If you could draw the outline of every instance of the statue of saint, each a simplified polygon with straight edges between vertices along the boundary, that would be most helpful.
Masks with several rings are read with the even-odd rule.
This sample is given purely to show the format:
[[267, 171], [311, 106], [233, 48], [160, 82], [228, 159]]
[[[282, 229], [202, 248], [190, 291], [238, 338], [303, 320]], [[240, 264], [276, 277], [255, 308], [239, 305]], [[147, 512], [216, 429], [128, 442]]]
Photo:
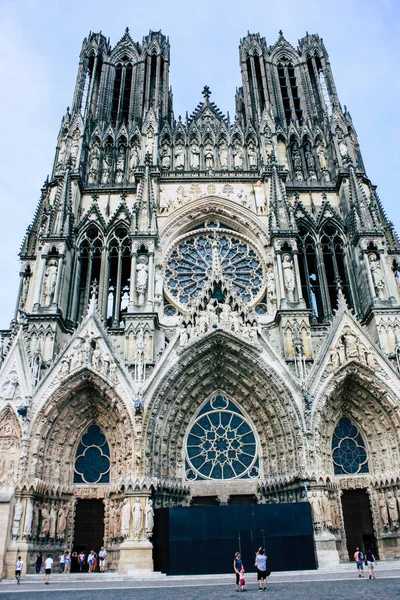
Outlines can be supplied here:
[[95, 143], [92, 148], [89, 155], [88, 166], [88, 183], [96, 183], [98, 174], [100, 153], [98, 145], [99, 144]]
[[145, 294], [147, 288], [148, 282], [148, 270], [147, 259], [144, 255], [140, 255], [138, 259], [138, 263], [136, 269], [136, 288], [139, 298], [139, 304], [144, 304]]
[[153, 531], [154, 525], [154, 515], [153, 504], [151, 499], [149, 499], [146, 505], [145, 510], [145, 525], [146, 535], [151, 536]]
[[77, 128], [74, 133], [71, 141], [70, 152], [71, 163], [73, 167], [75, 167], [79, 151], [80, 132], [79, 128]]
[[20, 497], [19, 497], [15, 506], [13, 523], [12, 528], [12, 537], [17, 538], [19, 534], [19, 530], [21, 517], [22, 516], [23, 508]]
[[129, 180], [130, 182], [134, 181], [134, 171], [137, 166], [139, 162], [139, 148], [137, 143], [136, 143], [132, 145], [130, 153], [129, 164]]
[[219, 147], [219, 159], [220, 167], [223, 171], [228, 169], [228, 148], [225, 140], [223, 138], [220, 142]]
[[214, 165], [214, 154], [213, 149], [211, 145], [207, 145], [205, 148], [204, 153], [204, 165], [205, 169], [213, 169]]
[[178, 142], [179, 143], [175, 146], [174, 159], [175, 165], [175, 169], [179, 170], [183, 170], [184, 168], [184, 147], [182, 143]]
[[103, 157], [102, 170], [101, 183], [103, 184], [107, 184], [109, 183], [111, 179], [112, 163], [112, 149], [111, 147], [107, 147], [105, 151], [105, 153]]
[[233, 159], [234, 169], [237, 170], [242, 170], [243, 168], [243, 152], [239, 141], [237, 139], [236, 141], [233, 150]]
[[65, 533], [67, 525], [67, 520], [69, 512], [69, 504], [60, 505], [57, 515], [58, 516], [57, 521], [57, 527], [56, 531], [58, 540], [63, 540], [65, 536]]
[[56, 285], [57, 278], [58, 264], [57, 260], [53, 259], [49, 261], [46, 272], [44, 284], [44, 306], [50, 306], [54, 298], [54, 294]]
[[370, 269], [376, 294], [379, 299], [385, 299], [385, 282], [384, 277], [380, 263], [377, 259], [376, 255], [374, 253], [370, 253], [368, 259], [369, 257], [369, 261]]
[[133, 533], [134, 537], [140, 537], [143, 527], [143, 511], [142, 506], [138, 498], [135, 502], [132, 508], [133, 522]]
[[130, 518], [131, 512], [130, 503], [128, 498], [124, 498], [123, 504], [121, 512], [121, 535], [124, 537], [129, 537], [130, 531]]
[[116, 183], [120, 183], [123, 181], [125, 169], [125, 155], [126, 151], [125, 148], [126, 147], [121, 144], [119, 147], [118, 152], [116, 163], [116, 172], [115, 181]]
[[199, 170], [200, 166], [200, 149], [197, 143], [198, 142], [193, 142], [190, 148], [191, 155], [190, 162], [190, 166], [192, 170]]
[[286, 291], [287, 297], [288, 302], [294, 302], [295, 300], [294, 294], [295, 290], [295, 279], [294, 268], [292, 260], [289, 254], [284, 254], [282, 264], [283, 271], [284, 285]]
[[170, 149], [169, 144], [165, 141], [162, 146], [160, 151], [161, 163], [161, 168], [164, 170], [169, 170], [171, 166], [171, 153]]
[[252, 170], [257, 169], [257, 155], [254, 143], [250, 142], [247, 149], [248, 160], [249, 168]]

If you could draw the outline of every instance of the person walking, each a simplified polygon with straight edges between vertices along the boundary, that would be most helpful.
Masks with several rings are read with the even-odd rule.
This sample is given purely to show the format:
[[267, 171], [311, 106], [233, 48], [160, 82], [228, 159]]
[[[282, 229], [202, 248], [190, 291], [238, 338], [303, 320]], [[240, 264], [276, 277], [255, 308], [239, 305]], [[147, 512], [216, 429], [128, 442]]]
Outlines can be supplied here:
[[20, 584], [21, 574], [23, 566], [22, 556], [18, 556], [18, 560], [16, 561], [15, 574], [18, 586]]
[[70, 552], [67, 551], [66, 555], [65, 556], [65, 571], [66, 573], [70, 573], [71, 571], [71, 556]]
[[64, 572], [65, 568], [65, 556], [63, 551], [59, 557], [59, 572], [62, 573]]
[[82, 551], [81, 551], [78, 557], [79, 562], [79, 566], [80, 572], [83, 572], [84, 568], [85, 560], [85, 553]]
[[354, 555], [354, 559], [356, 562], [357, 566], [358, 576], [359, 578], [364, 577], [364, 555], [362, 551], [357, 547], [355, 552]]
[[35, 568], [36, 574], [39, 574], [43, 563], [43, 556], [42, 552], [39, 552], [37, 555], [35, 564]]
[[237, 551], [234, 558], [233, 565], [234, 571], [236, 575], [236, 592], [239, 592], [240, 575], [241, 571], [244, 567], [243, 568], [243, 563], [241, 558], [241, 554]]
[[375, 579], [375, 570], [374, 572], [375, 564], [375, 558], [373, 553], [371, 549], [366, 550], [366, 558], [369, 576], [369, 579]]
[[263, 547], [260, 547], [256, 554], [255, 565], [257, 569], [257, 578], [259, 586], [259, 591], [266, 591], [267, 583], [266, 576], [267, 578], [267, 557]]
[[87, 559], [88, 565], [88, 571], [89, 573], [93, 572], [94, 562], [95, 559], [94, 552], [95, 551], [91, 550], [88, 556], [88, 561]]
[[107, 553], [104, 547], [101, 547], [101, 550], [100, 550], [98, 555], [99, 559], [99, 564], [100, 572], [104, 572], [105, 570], [105, 564]]
[[53, 559], [49, 553], [45, 561], [45, 584], [49, 584], [49, 580], [52, 568], [53, 562], [54, 562]]

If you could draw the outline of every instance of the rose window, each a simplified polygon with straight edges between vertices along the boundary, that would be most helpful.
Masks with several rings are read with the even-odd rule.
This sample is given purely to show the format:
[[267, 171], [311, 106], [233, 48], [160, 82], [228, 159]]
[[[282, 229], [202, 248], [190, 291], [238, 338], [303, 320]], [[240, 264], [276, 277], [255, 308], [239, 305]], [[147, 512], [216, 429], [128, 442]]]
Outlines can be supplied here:
[[185, 469], [187, 479], [192, 480], [210, 479], [215, 480], [221, 480], [245, 478], [255, 478], [259, 476], [259, 464], [256, 439], [253, 430], [239, 409], [227, 398], [218, 394], [208, 401], [198, 415], [187, 437]]
[[348, 418], [342, 418], [339, 422], [335, 429], [332, 440], [332, 456], [334, 464], [334, 471], [336, 475], [364, 473], [369, 472], [368, 465], [367, 455], [364, 442], [357, 428], [351, 422]]
[[77, 448], [74, 469], [74, 483], [88, 483], [92, 484], [99, 483], [109, 483], [110, 459], [110, 453], [107, 441], [99, 426], [93, 424], [82, 437], [81, 441]]
[[181, 240], [169, 256], [165, 272], [165, 291], [170, 300], [185, 305], [198, 296], [206, 281], [212, 277], [214, 273], [220, 273], [231, 281], [236, 291], [245, 302], [253, 304], [260, 295], [264, 284], [264, 277], [261, 259], [256, 251], [245, 238], [222, 229], [207, 232], [203, 229], [197, 233], [193, 233], [185, 239]]

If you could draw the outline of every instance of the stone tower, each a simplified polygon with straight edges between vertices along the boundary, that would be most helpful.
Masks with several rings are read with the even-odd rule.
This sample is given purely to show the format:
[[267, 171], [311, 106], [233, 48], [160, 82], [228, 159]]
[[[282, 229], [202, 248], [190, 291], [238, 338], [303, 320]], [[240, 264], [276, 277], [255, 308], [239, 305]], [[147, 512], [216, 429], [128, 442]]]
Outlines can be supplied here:
[[[30, 565], [36, 552], [81, 547], [85, 509], [90, 512], [95, 537], [89, 542], [107, 545], [110, 565], [122, 572], [152, 569], [153, 508], [201, 504], [311, 502], [319, 564], [348, 557], [355, 545], [370, 544], [381, 557], [400, 557], [400, 432], [400, 243], [366, 174], [351, 116], [340, 104], [325, 47], [318, 35], [306, 35], [295, 49], [282, 35], [272, 47], [258, 34], [247, 34], [238, 47], [243, 86], [236, 92], [236, 113], [233, 122], [211, 100], [211, 90], [205, 86], [202, 100], [186, 120], [175, 120], [169, 80], [170, 41], [160, 32], [150, 32], [140, 44], [131, 39], [128, 29], [114, 48], [101, 33], [91, 33], [83, 42], [72, 105], [62, 119], [51, 176], [45, 181], [37, 209], [22, 245], [20, 283], [14, 319], [3, 337], [0, 377], [0, 556], [9, 575], [19, 552]], [[354, 508], [365, 516], [361, 524], [354, 519]]]

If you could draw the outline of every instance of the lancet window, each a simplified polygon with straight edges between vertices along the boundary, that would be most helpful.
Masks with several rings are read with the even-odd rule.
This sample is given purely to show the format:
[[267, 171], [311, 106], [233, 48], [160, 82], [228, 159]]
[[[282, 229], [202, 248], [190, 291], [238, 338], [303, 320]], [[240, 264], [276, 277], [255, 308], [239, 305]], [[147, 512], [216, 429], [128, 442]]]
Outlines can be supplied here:
[[127, 56], [123, 56], [122, 61], [115, 68], [115, 73], [112, 98], [111, 119], [114, 125], [118, 122], [128, 121], [129, 117], [130, 100], [132, 87], [133, 69], [132, 65]]
[[337, 308], [339, 286], [341, 288], [349, 305], [353, 305], [347, 270], [345, 267], [345, 250], [343, 240], [338, 230], [335, 226], [329, 224], [325, 226], [321, 234], [321, 245], [323, 256], [325, 270], [331, 311]]
[[311, 84], [316, 104], [319, 111], [323, 111], [325, 107], [331, 115], [332, 109], [331, 100], [326, 78], [320, 57], [317, 54], [313, 57], [307, 57], [307, 66]]
[[126, 228], [122, 226], [118, 226], [115, 230], [108, 243], [108, 283], [107, 288], [107, 326], [119, 327], [123, 311], [126, 311], [129, 298], [131, 257], [129, 236]]
[[252, 110], [253, 115], [261, 114], [265, 107], [266, 101], [266, 95], [268, 92], [264, 87], [264, 81], [266, 81], [262, 59], [257, 53], [252, 56], [248, 56], [246, 63]]
[[334, 465], [334, 471], [336, 475], [344, 475], [361, 473], [365, 473], [369, 472], [368, 463], [368, 459], [364, 441], [357, 427], [346, 417], [342, 417], [336, 427], [332, 439], [332, 457]]
[[84, 116], [88, 111], [93, 112], [96, 107], [102, 68], [102, 55], [95, 58], [92, 54], [88, 60], [86, 68], [85, 77], [83, 81], [81, 104], [81, 111]]
[[278, 75], [281, 94], [285, 116], [287, 122], [289, 124], [294, 115], [298, 121], [302, 121], [302, 113], [296, 75], [294, 66], [290, 63], [286, 64], [284, 61], [278, 64]]
[[309, 233], [305, 227], [299, 227], [298, 247], [299, 251], [299, 266], [302, 284], [302, 293], [303, 297], [306, 301], [307, 306], [312, 310], [314, 315], [319, 322], [324, 321], [324, 308], [322, 299], [321, 278], [318, 266], [316, 252], [316, 242], [314, 237]]
[[101, 259], [103, 243], [98, 230], [95, 226], [90, 226], [84, 234], [79, 246], [80, 273], [78, 295], [78, 317], [83, 315], [88, 305], [91, 287], [95, 280], [99, 283], [101, 271]]
[[77, 448], [75, 457], [73, 482], [77, 484], [96, 484], [109, 483], [110, 479], [110, 450], [105, 436], [101, 429], [98, 425], [91, 425], [83, 435]]
[[236, 405], [222, 394], [215, 394], [203, 407], [198, 414], [188, 434], [186, 445], [185, 471], [187, 480], [222, 480], [246, 478], [255, 478], [259, 476], [259, 461], [255, 434], [250, 424]]

